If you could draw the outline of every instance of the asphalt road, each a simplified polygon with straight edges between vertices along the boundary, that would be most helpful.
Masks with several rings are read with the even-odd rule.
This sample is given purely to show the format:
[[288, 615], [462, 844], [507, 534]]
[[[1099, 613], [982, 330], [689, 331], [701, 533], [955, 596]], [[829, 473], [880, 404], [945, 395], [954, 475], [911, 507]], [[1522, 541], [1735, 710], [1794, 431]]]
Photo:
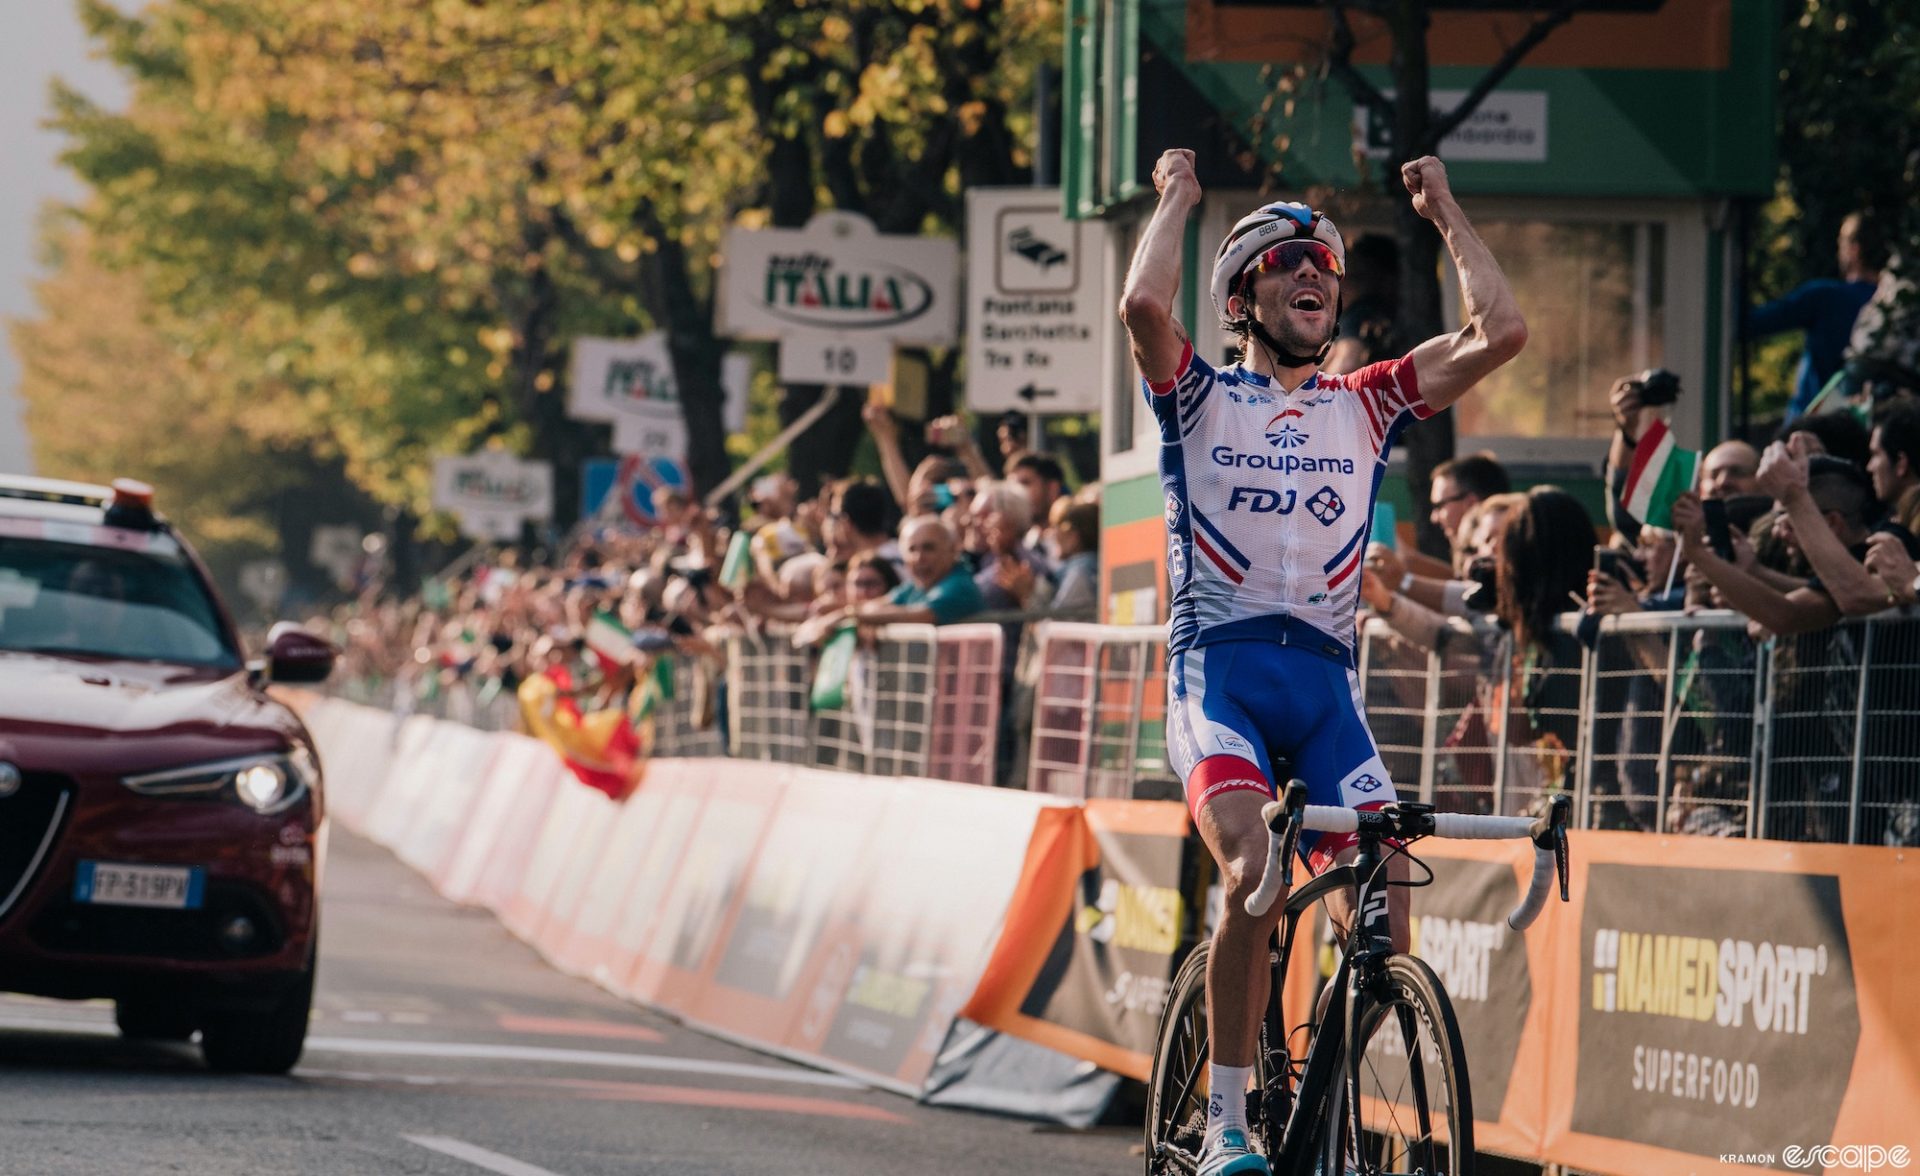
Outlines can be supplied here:
[[1040, 1173], [1074, 1176], [1138, 1171], [1132, 1131], [1067, 1132], [996, 1117], [922, 1107], [907, 1099], [711, 1039], [554, 971], [483, 913], [455, 908], [380, 848], [335, 828], [324, 897], [324, 935], [315, 1018], [302, 1064], [286, 1078], [214, 1076], [203, 1070], [196, 1046], [122, 1043], [113, 1027], [111, 1007], [0, 996], [0, 1176], [97, 1176], [182, 1172], [205, 1176], [422, 1173], [450, 1176], [609, 1176], [645, 1173], [821, 1176]]

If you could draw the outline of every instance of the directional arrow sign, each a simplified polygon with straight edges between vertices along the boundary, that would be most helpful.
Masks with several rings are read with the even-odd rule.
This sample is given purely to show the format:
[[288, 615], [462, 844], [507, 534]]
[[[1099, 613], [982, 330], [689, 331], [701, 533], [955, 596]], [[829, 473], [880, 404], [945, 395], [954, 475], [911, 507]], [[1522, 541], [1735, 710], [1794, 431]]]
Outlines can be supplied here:
[[971, 189], [967, 192], [969, 264], [965, 393], [967, 406], [977, 412], [1039, 407], [1051, 414], [1099, 411], [1101, 386], [1096, 376], [1118, 323], [1103, 283], [1104, 227], [1100, 221], [1066, 221], [1057, 189]]

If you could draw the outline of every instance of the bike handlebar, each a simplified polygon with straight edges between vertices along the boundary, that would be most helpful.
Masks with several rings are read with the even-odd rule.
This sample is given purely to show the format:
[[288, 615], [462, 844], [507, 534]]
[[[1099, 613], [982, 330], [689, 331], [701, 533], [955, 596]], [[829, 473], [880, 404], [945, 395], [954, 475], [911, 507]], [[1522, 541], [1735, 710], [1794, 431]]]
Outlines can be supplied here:
[[[1566, 827], [1571, 804], [1565, 796], [1555, 797], [1548, 813], [1537, 818], [1432, 812], [1427, 806], [1395, 804], [1369, 813], [1392, 827], [1385, 835], [1405, 837], [1436, 836], [1457, 839], [1530, 839], [1535, 845], [1534, 869], [1529, 889], [1505, 922], [1515, 930], [1526, 930], [1544, 907], [1553, 880], [1557, 875], [1562, 902], [1568, 899], [1568, 855]], [[1268, 913], [1282, 889], [1291, 886], [1291, 848], [1300, 830], [1334, 833], [1357, 833], [1363, 815], [1358, 809], [1304, 804], [1305, 787], [1296, 781], [1289, 785], [1285, 798], [1263, 806], [1262, 818], [1269, 828], [1269, 854], [1259, 887], [1244, 903], [1248, 914], [1256, 918]]]

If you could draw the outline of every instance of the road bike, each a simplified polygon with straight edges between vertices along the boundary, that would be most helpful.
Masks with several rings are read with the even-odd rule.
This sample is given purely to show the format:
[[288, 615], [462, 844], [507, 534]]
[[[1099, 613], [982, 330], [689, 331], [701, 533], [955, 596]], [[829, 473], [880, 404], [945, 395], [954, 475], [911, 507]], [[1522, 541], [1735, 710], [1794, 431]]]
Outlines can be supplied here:
[[[1248, 1100], [1249, 1138], [1277, 1176], [1470, 1176], [1474, 1165], [1473, 1116], [1465, 1048], [1451, 1003], [1436, 973], [1417, 956], [1395, 952], [1390, 938], [1388, 888], [1431, 885], [1433, 873], [1408, 850], [1421, 838], [1530, 839], [1535, 847], [1533, 876], [1526, 894], [1507, 918], [1507, 926], [1522, 931], [1538, 916], [1557, 877], [1561, 901], [1567, 901], [1569, 801], [1560, 795], [1539, 818], [1440, 813], [1430, 805], [1402, 801], [1367, 811], [1306, 805], [1306, 786], [1297, 780], [1261, 813], [1269, 829], [1269, 856], [1259, 889], [1244, 904], [1255, 918], [1265, 914], [1283, 890], [1289, 895], [1268, 949], [1272, 977]], [[1200, 943], [1177, 972], [1163, 1017], [1149, 1085], [1145, 1150], [1147, 1176], [1191, 1176], [1198, 1168], [1207, 1106], [1208, 1015], [1205, 985], [1209, 945]], [[1356, 893], [1352, 926], [1314, 1022], [1286, 1031], [1281, 991], [1300, 915], [1316, 901], [1343, 887]], [[1357, 834], [1357, 850], [1352, 863], [1329, 868], [1294, 891], [1291, 880], [1301, 831]], [[1396, 855], [1426, 873], [1418, 880], [1392, 881], [1385, 866]], [[1308, 1040], [1298, 1055], [1290, 1043], [1300, 1033]]]

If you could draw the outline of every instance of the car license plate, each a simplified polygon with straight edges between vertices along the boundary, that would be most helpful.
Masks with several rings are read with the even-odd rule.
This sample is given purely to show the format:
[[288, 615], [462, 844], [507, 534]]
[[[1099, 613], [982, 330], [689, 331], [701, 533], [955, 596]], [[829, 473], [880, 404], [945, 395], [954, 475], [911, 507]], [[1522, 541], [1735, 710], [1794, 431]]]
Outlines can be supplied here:
[[78, 865], [73, 898], [77, 903], [175, 909], [198, 909], [202, 903], [205, 871], [197, 867], [169, 867], [83, 861]]

